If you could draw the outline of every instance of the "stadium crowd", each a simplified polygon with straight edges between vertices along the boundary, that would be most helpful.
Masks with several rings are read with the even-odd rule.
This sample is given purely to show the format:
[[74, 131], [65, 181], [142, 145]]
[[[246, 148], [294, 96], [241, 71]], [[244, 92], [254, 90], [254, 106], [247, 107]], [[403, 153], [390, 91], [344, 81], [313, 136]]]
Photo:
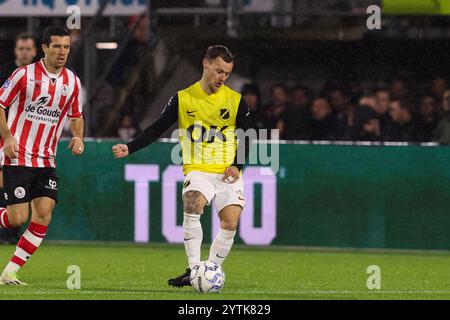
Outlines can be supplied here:
[[442, 144], [450, 144], [450, 91], [447, 79], [442, 76], [435, 76], [421, 87], [409, 79], [399, 78], [393, 80], [387, 86], [376, 88], [370, 92], [363, 92], [358, 86], [347, 86], [341, 83], [327, 83], [323, 89], [316, 93], [310, 88], [300, 84], [291, 89], [281, 83], [275, 83], [270, 88], [270, 103], [262, 104], [260, 90], [256, 84], [247, 84], [243, 86], [241, 92], [252, 111], [257, 129], [280, 129], [280, 139], [291, 140], [369, 141], [376, 142], [438, 142]]
[[[436, 75], [428, 80], [401, 74], [383, 86], [368, 90], [362, 89], [362, 85], [348, 84], [344, 81], [329, 81], [321, 88], [314, 89], [302, 84], [289, 88], [284, 83], [274, 83], [270, 88], [268, 101], [262, 101], [262, 94], [257, 84], [251, 83], [244, 85], [241, 89], [244, 98], [251, 109], [255, 129], [279, 129], [281, 139], [288, 140], [370, 141], [375, 142], [437, 142], [443, 144], [450, 144], [450, 89], [447, 77], [440, 75]], [[102, 124], [108, 122], [104, 115], [115, 114], [114, 123], [96, 133], [101, 136], [115, 136], [127, 140], [135, 137], [140, 133], [139, 120], [143, 117], [140, 113], [146, 109], [149, 94], [155, 81], [154, 72], [148, 66], [154, 65], [145, 59], [145, 35], [142, 30], [146, 30], [144, 19], [134, 31], [132, 39], [123, 54], [127, 58], [120, 61], [107, 79], [110, 89], [109, 93], [97, 95], [95, 105], [98, 110], [98, 121]], [[37, 46], [32, 35], [22, 33], [17, 36], [14, 51], [16, 59], [0, 65], [0, 86], [18, 66], [29, 64], [35, 58]], [[120, 102], [114, 112], [111, 111], [115, 101]], [[71, 135], [67, 128], [63, 135]], [[131, 78], [132, 85], [128, 84]]]

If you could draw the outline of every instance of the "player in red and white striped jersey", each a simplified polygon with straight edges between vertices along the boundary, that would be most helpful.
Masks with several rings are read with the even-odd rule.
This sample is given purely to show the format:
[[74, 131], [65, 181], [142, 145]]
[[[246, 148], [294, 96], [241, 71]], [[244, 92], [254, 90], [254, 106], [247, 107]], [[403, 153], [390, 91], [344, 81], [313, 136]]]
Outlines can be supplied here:
[[[16, 69], [0, 89], [0, 134], [2, 138], [0, 142], [0, 152], [4, 169], [4, 185], [7, 208], [0, 208], [0, 227], [7, 228], [20, 226], [28, 220], [30, 203], [32, 208], [31, 223], [19, 241], [15, 253], [0, 277], [0, 284], [25, 284], [17, 278], [17, 273], [42, 242], [51, 219], [52, 211], [57, 201], [57, 185], [56, 164], [55, 160], [58, 142], [66, 120], [70, 119], [70, 126], [73, 137], [69, 145], [73, 154], [80, 155], [84, 151], [83, 136], [84, 123], [82, 117], [82, 96], [80, 79], [65, 66], [70, 50], [70, 36], [67, 30], [61, 27], [48, 27], [44, 33], [42, 49], [46, 55], [41, 61]], [[9, 113], [7, 122], [4, 109], [8, 109]]]
[[[14, 59], [0, 66], [0, 87], [17, 68], [33, 63], [37, 52], [36, 42], [33, 35], [26, 33], [21, 33], [15, 37]], [[0, 229], [0, 239], [1, 243], [16, 243], [20, 237], [20, 228]], [[0, 160], [0, 207], [7, 207], [4, 199], [3, 184], [3, 171]]]
[[7, 157], [2, 159], [3, 165], [12, 166], [22, 166], [39, 168], [46, 167], [55, 167], [55, 159], [57, 142], [62, 132], [67, 116], [71, 118], [81, 118], [81, 96], [80, 92], [81, 86], [79, 78], [72, 72], [64, 67], [57, 75], [46, 70], [43, 60], [36, 63], [17, 69], [11, 76], [0, 90], [0, 107], [9, 108], [8, 127], [19, 144], [18, 157], [11, 159]]

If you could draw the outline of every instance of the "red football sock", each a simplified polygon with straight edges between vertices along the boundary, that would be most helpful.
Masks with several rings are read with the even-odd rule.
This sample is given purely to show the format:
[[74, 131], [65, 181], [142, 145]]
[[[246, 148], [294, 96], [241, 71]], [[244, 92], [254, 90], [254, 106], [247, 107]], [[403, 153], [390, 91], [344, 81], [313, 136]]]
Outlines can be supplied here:
[[11, 226], [8, 219], [7, 210], [6, 208], [0, 208], [0, 224], [2, 227], [7, 229], [11, 227]]
[[38, 248], [42, 242], [45, 236], [48, 227], [31, 221], [29, 226], [20, 239], [17, 245], [16, 250], [8, 265], [5, 270], [5, 272], [10, 272], [12, 271], [17, 272], [26, 262]]

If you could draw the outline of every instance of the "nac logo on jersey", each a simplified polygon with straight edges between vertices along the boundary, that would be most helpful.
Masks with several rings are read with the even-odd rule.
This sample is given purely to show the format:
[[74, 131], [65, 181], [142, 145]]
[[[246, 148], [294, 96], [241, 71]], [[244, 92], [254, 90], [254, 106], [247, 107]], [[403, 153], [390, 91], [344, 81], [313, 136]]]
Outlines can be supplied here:
[[224, 109], [220, 109], [220, 115], [221, 119], [222, 119], [226, 120], [230, 118], [230, 110], [228, 109], [222, 108]]
[[51, 99], [50, 95], [46, 94], [48, 95], [43, 95], [39, 96], [36, 100], [27, 106], [24, 111], [26, 112], [27, 119], [31, 121], [37, 121], [41, 123], [48, 124], [52, 125], [57, 124], [61, 114], [60, 110], [57, 108], [51, 108], [48, 104]]

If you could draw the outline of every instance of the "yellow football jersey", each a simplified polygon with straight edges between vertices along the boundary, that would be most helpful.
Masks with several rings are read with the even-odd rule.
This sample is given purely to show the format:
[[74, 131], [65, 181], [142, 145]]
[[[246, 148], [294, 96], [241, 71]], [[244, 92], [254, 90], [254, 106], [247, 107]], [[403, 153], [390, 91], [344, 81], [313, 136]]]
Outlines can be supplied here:
[[241, 95], [224, 85], [214, 94], [208, 95], [201, 87], [199, 81], [188, 88], [178, 92], [178, 117], [183, 160], [183, 171], [185, 175], [192, 171], [197, 171], [213, 173], [224, 173], [227, 168], [232, 164], [236, 155], [237, 143], [237, 139], [235, 135], [236, 123], [236, 119], [241, 99]]

